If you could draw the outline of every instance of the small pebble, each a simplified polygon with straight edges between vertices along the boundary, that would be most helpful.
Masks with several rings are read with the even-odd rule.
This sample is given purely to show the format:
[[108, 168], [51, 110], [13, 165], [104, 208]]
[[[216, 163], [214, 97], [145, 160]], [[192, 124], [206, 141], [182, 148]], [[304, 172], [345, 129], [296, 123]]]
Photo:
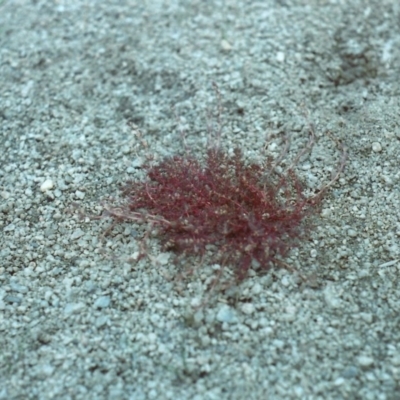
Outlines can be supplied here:
[[144, 165], [145, 161], [144, 158], [140, 157], [135, 158], [132, 162], [131, 165], [134, 169], [139, 168], [140, 168]]
[[17, 292], [20, 293], [26, 293], [28, 292], [28, 288], [25, 286], [15, 283], [11, 283], [10, 286], [12, 290]]
[[400, 366], [400, 354], [398, 355], [393, 356], [392, 361], [391, 359], [392, 364], [396, 366]]
[[316, 249], [312, 249], [310, 252], [310, 256], [313, 258], [317, 257], [317, 253], [318, 254]]
[[106, 308], [110, 305], [110, 301], [111, 301], [109, 296], [101, 296], [95, 301], [94, 306], [97, 308]]
[[82, 303], [69, 303], [65, 306], [64, 311], [64, 313], [68, 315], [74, 314], [79, 312], [80, 310], [84, 308], [85, 305]]
[[244, 314], [250, 315], [254, 313], [255, 309], [254, 305], [251, 303], [246, 303], [242, 305], [241, 309]]
[[46, 192], [50, 190], [54, 187], [54, 183], [51, 179], [47, 179], [41, 184], [40, 189], [42, 192]]
[[154, 332], [150, 332], [147, 337], [148, 342], [151, 343], [155, 343], [157, 340], [157, 336]]
[[110, 318], [106, 315], [101, 315], [103, 316], [99, 316], [95, 321], [95, 326], [98, 328], [100, 328], [106, 325], [109, 319]]
[[358, 364], [363, 368], [367, 368], [372, 366], [374, 362], [374, 360], [372, 357], [366, 356], [359, 356], [357, 362], [358, 360]]
[[40, 379], [45, 379], [53, 374], [55, 367], [49, 364], [43, 364], [45, 365], [40, 365], [38, 368], [38, 377], [42, 378]]
[[348, 236], [352, 237], [356, 237], [357, 236], [357, 232], [355, 230], [351, 229], [350, 228], [347, 232]]
[[276, 59], [277, 61], [282, 63], [283, 62], [285, 61], [285, 53], [281, 51], [280, 51], [276, 53]]
[[225, 305], [221, 307], [221, 308], [218, 312], [216, 317], [219, 322], [231, 323], [235, 321], [236, 320], [236, 316], [234, 311], [231, 308], [231, 307]]
[[190, 303], [193, 308], [196, 308], [200, 306], [202, 302], [203, 301], [199, 298], [198, 297], [194, 297], [191, 301]]
[[373, 142], [372, 144], [372, 148], [373, 152], [374, 152], [378, 153], [382, 151], [382, 147], [380, 143], [378, 142]]
[[286, 275], [282, 277], [281, 282], [282, 286], [286, 287], [290, 286], [291, 281], [289, 277]]
[[75, 240], [83, 236], [84, 234], [84, 232], [80, 229], [76, 229], [71, 235], [71, 240]]
[[167, 265], [171, 254], [166, 252], [162, 253], [160, 253], [156, 258], [157, 263], [161, 265]]
[[338, 377], [334, 382], [334, 385], [337, 386], [341, 386], [345, 381], [346, 380], [342, 377]]
[[370, 313], [361, 313], [360, 316], [364, 321], [368, 323], [372, 323], [373, 321], [373, 315]]
[[76, 191], [75, 193], [75, 197], [81, 200], [84, 199], [85, 195], [85, 193], [80, 191]]
[[225, 39], [221, 40], [221, 47], [223, 51], [230, 51], [232, 49], [232, 45], [226, 40]]
[[349, 379], [352, 378], [356, 377], [358, 374], [358, 368], [354, 366], [350, 366], [346, 368], [342, 373], [343, 378]]
[[338, 298], [334, 291], [329, 287], [327, 287], [324, 291], [324, 299], [328, 307], [334, 308], [338, 308], [342, 305], [341, 304], [340, 298]]
[[22, 302], [21, 298], [20, 298], [16, 296], [8, 295], [6, 296], [5, 296], [3, 300], [8, 303], [13, 304], [11, 303], [20, 304]]
[[255, 283], [252, 289], [252, 293], [255, 295], [257, 295], [261, 293], [262, 291], [262, 287], [259, 283]]

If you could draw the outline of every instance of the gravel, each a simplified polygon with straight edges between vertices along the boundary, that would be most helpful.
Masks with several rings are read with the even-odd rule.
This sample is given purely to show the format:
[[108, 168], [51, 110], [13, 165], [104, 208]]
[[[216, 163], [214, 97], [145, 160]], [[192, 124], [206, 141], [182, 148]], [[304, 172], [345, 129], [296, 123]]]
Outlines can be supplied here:
[[[365, 399], [394, 400], [400, 397], [400, 225], [399, 156], [400, 152], [399, 5], [391, 0], [349, 1], [288, 0], [283, 2], [219, 1], [56, 1], [0, 0], [0, 340], [0, 399]], [[188, 148], [200, 156], [215, 133], [217, 104], [212, 82], [218, 83], [224, 109], [221, 142], [228, 152], [239, 146], [248, 160], [261, 163], [266, 156], [279, 157], [285, 132], [292, 137], [287, 164], [307, 142], [308, 120], [315, 125], [317, 138], [310, 155], [302, 158], [297, 169], [310, 195], [331, 177], [341, 156], [331, 136], [346, 143], [349, 155], [345, 172], [327, 194], [311, 235], [284, 260], [292, 271], [277, 267], [261, 275], [255, 263], [248, 279], [236, 287], [210, 294], [207, 288], [219, 267], [195, 260], [183, 260], [183, 265], [195, 273], [186, 275], [174, 262], [174, 255], [162, 250], [153, 232], [148, 239], [149, 257], [140, 258], [143, 227], [128, 222], [109, 229], [110, 220], [96, 217], [119, 196], [119, 186], [129, 179], [144, 179], [143, 165], [148, 157], [157, 160]]]

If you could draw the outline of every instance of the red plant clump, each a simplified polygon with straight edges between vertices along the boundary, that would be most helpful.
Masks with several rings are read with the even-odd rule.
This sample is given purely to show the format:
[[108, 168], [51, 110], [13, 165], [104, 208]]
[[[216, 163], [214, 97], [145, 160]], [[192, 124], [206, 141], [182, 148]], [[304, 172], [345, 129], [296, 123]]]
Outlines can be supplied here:
[[340, 165], [335, 177], [316, 195], [310, 198], [305, 197], [303, 187], [292, 168], [283, 173], [278, 173], [272, 165], [265, 167], [255, 164], [246, 164], [240, 150], [236, 149], [231, 157], [218, 148], [208, 150], [203, 163], [191, 155], [169, 157], [154, 165], [145, 166], [148, 179], [144, 181], [129, 181], [122, 190], [127, 202], [121, 207], [108, 209], [108, 214], [117, 221], [126, 221], [147, 222], [157, 227], [164, 249], [171, 250], [179, 254], [201, 256], [211, 253], [211, 261], [224, 266], [228, 265], [233, 269], [238, 280], [244, 279], [253, 262], [259, 263], [260, 268], [267, 269], [290, 249], [306, 231], [305, 217], [309, 216], [319, 203], [326, 188], [336, 180], [344, 165], [344, 160]]

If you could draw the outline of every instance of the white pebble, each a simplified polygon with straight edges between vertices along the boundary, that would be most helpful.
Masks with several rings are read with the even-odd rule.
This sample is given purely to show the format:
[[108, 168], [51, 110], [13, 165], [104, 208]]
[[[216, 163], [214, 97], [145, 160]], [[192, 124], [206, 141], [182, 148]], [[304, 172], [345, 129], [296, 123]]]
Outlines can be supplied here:
[[373, 315], [370, 313], [361, 313], [360, 316], [364, 321], [371, 324], [373, 321]]
[[372, 357], [366, 356], [362, 356], [358, 357], [358, 363], [361, 367], [366, 368], [367, 368], [373, 365], [374, 361]]
[[167, 265], [169, 261], [170, 255], [172, 254], [165, 252], [164, 253], [160, 253], [156, 258], [156, 262], [161, 265]]
[[253, 304], [251, 303], [245, 303], [241, 308], [241, 309], [244, 314], [251, 315], [255, 310], [255, 308]]
[[145, 161], [145, 159], [140, 157], [138, 157], [134, 159], [131, 164], [133, 168], [140, 168], [144, 165]]
[[400, 366], [400, 354], [398, 355], [394, 355], [391, 361], [393, 365], [398, 366]]
[[45, 364], [38, 367], [38, 376], [39, 376], [43, 379], [45, 379], [53, 374], [55, 367], [49, 364]]
[[355, 230], [351, 229], [350, 228], [347, 232], [348, 236], [352, 237], [356, 237], [357, 236], [357, 232]]
[[252, 293], [255, 295], [257, 295], [261, 293], [262, 291], [262, 287], [259, 283], [255, 283], [252, 289]]
[[379, 269], [380, 268], [390, 267], [396, 264], [399, 260], [400, 259], [395, 259], [397, 260], [392, 260], [379, 265]]
[[224, 304], [218, 312], [216, 317], [219, 322], [223, 322], [228, 323], [234, 322], [236, 319], [235, 313], [234, 310], [230, 309], [232, 308]]
[[383, 175], [382, 178], [383, 180], [386, 184], [391, 186], [394, 183], [391, 177], [386, 175]]
[[190, 303], [193, 308], [196, 308], [200, 306], [202, 302], [200, 298], [196, 297], [194, 297], [191, 301]]
[[95, 322], [95, 326], [98, 328], [100, 328], [107, 324], [109, 317], [106, 315], [102, 315], [97, 318], [96, 318]]
[[345, 382], [345, 379], [342, 377], [338, 377], [334, 382], [335, 387], [336, 386], [340, 386], [344, 384], [343, 383]]
[[328, 286], [324, 291], [324, 300], [328, 307], [335, 308], [339, 308], [341, 305], [340, 297], [339, 299], [336, 294], [332, 288]]
[[151, 343], [155, 343], [157, 340], [157, 335], [155, 333], [151, 332], [150, 332], [147, 337], [148, 342]]
[[322, 210], [321, 215], [323, 217], [328, 217], [332, 213], [331, 209], [326, 208]]
[[317, 257], [317, 251], [316, 249], [312, 249], [310, 252], [310, 256], [313, 258]]
[[223, 51], [230, 51], [232, 49], [232, 45], [226, 40], [225, 39], [221, 40], [221, 47]]
[[101, 296], [95, 301], [94, 306], [97, 308], [107, 308], [110, 304], [110, 297], [108, 296]]
[[83, 236], [84, 234], [84, 232], [80, 229], [79, 228], [75, 230], [71, 235], [71, 240], [75, 240]]
[[24, 293], [23, 294], [28, 292], [28, 288], [25, 286], [12, 282], [10, 284], [11, 289], [16, 292], [20, 293]]
[[281, 51], [278, 51], [276, 54], [276, 60], [279, 62], [284, 62], [285, 60], [285, 53]]
[[47, 179], [41, 184], [40, 189], [42, 192], [46, 192], [54, 187], [54, 183], [51, 179]]
[[83, 303], [69, 303], [65, 306], [64, 310], [64, 313], [68, 315], [75, 314], [81, 311], [85, 306]]
[[287, 287], [291, 284], [291, 282], [290, 278], [286, 275], [284, 275], [281, 280], [281, 282], [282, 286]]
[[75, 193], [75, 197], [82, 200], [83, 198], [84, 200], [85, 194], [85, 193], [78, 190]]
[[382, 147], [380, 143], [378, 142], [373, 142], [372, 145], [372, 150], [377, 153], [382, 151]]

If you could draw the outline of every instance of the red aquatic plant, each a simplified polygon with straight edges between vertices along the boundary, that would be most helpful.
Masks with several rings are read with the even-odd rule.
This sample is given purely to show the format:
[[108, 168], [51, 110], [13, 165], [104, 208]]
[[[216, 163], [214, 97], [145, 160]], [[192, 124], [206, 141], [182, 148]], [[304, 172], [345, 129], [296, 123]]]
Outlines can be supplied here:
[[118, 222], [126, 221], [145, 222], [156, 228], [164, 249], [170, 250], [182, 255], [210, 256], [210, 261], [232, 268], [238, 281], [244, 278], [252, 264], [256, 263], [261, 269], [267, 269], [275, 262], [283, 257], [290, 248], [298, 244], [300, 239], [307, 231], [307, 217], [313, 213], [320, 202], [327, 188], [337, 180], [345, 164], [346, 152], [342, 146], [343, 155], [336, 173], [328, 184], [324, 186], [312, 197], [305, 196], [303, 186], [296, 174], [294, 168], [301, 156], [313, 146], [314, 134], [311, 129], [310, 140], [306, 148], [299, 153], [291, 167], [279, 174], [275, 165], [271, 161], [264, 166], [246, 163], [240, 150], [236, 149], [233, 155], [229, 155], [218, 147], [209, 149], [203, 162], [190, 154], [169, 157], [156, 164], [150, 163], [144, 167], [148, 178], [143, 181], [130, 181], [123, 188], [122, 193], [126, 201], [122, 206], [108, 209], [108, 214]]

